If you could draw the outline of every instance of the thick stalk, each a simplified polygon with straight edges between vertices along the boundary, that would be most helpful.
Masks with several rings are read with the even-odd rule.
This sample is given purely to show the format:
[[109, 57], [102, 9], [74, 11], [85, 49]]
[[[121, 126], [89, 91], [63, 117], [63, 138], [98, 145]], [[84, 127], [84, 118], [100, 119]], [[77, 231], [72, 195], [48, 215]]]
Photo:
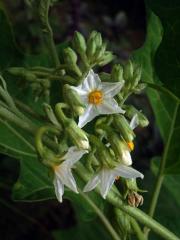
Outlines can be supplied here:
[[138, 240], [145, 240], [146, 239], [144, 234], [136, 220], [134, 218], [130, 218], [132, 219], [130, 220], [132, 228], [133, 228], [134, 232], [135, 233]]

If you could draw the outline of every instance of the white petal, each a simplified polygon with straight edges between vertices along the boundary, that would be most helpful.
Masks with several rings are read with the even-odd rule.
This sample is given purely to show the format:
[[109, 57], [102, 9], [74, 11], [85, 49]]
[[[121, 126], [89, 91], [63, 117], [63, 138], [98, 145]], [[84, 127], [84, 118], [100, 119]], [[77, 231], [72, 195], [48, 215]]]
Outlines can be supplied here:
[[58, 167], [60, 168], [56, 168], [55, 173], [57, 178], [59, 178], [62, 183], [73, 191], [77, 193], [78, 193], [76, 183], [74, 178], [72, 174], [70, 169], [68, 169], [66, 165], [63, 165], [63, 163]]
[[130, 126], [132, 130], [136, 128], [139, 124], [139, 121], [138, 116], [136, 113], [131, 120], [130, 125]]
[[88, 182], [85, 186], [83, 190], [83, 192], [88, 192], [94, 189], [100, 182], [99, 174], [96, 175], [88, 181]]
[[115, 174], [117, 173], [110, 169], [102, 169], [100, 173], [101, 173], [100, 178], [101, 181], [100, 186], [100, 192], [103, 198], [105, 199], [107, 195], [115, 180], [115, 176], [116, 178]]
[[57, 198], [59, 202], [62, 202], [62, 197], [64, 193], [64, 187], [62, 183], [59, 178], [55, 177], [57, 176], [55, 175], [53, 182], [55, 190], [55, 193]]
[[96, 74], [92, 71], [94, 70], [90, 70], [86, 78], [83, 80], [82, 85], [82, 89], [89, 92], [93, 90], [97, 89], [101, 82], [100, 78], [99, 78], [98, 74]]
[[118, 105], [118, 104], [115, 99], [111, 98], [107, 98], [106, 100], [106, 97], [103, 101], [103, 103], [97, 106], [97, 107], [99, 114], [109, 114], [120, 113], [124, 113], [125, 111], [121, 109]]
[[98, 112], [96, 106], [92, 105], [94, 104], [89, 104], [87, 108], [85, 110], [84, 114], [79, 117], [79, 120], [78, 125], [80, 128], [84, 127], [87, 123], [94, 119], [94, 118], [100, 114]]
[[78, 95], [84, 97], [82, 96], [87, 96], [88, 95], [88, 91], [87, 91], [82, 88], [82, 84], [76, 87], [74, 86], [71, 86], [72, 89], [77, 92]]
[[138, 171], [131, 167], [129, 167], [121, 164], [115, 168], [115, 171], [117, 171], [117, 175], [118, 175], [125, 178], [136, 178], [141, 177], [139, 178], [144, 178], [144, 175]]
[[128, 149], [126, 149], [126, 146], [122, 153], [122, 157], [121, 160], [124, 165], [128, 166], [132, 165], [132, 160], [131, 155]]
[[86, 153], [88, 152], [85, 150], [80, 150], [75, 146], [69, 148], [67, 153], [64, 155], [65, 156], [62, 158], [66, 160], [60, 165], [64, 165], [62, 166], [66, 165], [68, 167], [66, 168], [71, 168], [73, 165], [74, 164], [79, 160], [80, 160], [82, 156]]
[[103, 92], [106, 97], [113, 97], [119, 93], [124, 84], [124, 81], [120, 82], [117, 82], [113, 83], [105, 82], [101, 83], [101, 88]]

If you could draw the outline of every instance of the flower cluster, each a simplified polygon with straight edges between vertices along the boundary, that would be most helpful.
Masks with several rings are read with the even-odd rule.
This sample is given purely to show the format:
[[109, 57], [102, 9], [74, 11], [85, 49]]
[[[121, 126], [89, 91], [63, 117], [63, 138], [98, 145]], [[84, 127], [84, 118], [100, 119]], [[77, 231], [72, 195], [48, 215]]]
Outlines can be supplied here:
[[53, 181], [57, 198], [61, 203], [64, 192], [64, 185], [76, 193], [78, 193], [78, 187], [72, 173], [72, 169], [80, 159], [84, 157], [84, 165], [91, 175], [89, 180], [85, 185], [83, 191], [86, 192], [93, 190], [98, 186], [101, 195], [105, 199], [113, 184], [117, 180], [124, 179], [126, 183], [129, 179], [144, 178], [143, 174], [133, 168], [132, 163], [131, 152], [134, 148], [134, 140], [135, 136], [134, 129], [138, 126], [144, 127], [148, 125], [148, 120], [142, 113], [132, 106], [125, 104], [125, 101], [130, 94], [140, 92], [144, 86], [140, 83], [141, 73], [140, 68], [135, 65], [130, 61], [123, 67], [119, 64], [114, 65], [110, 74], [102, 72], [97, 75], [93, 70], [94, 66], [103, 66], [111, 61], [114, 57], [112, 53], [106, 50], [106, 45], [102, 40], [100, 33], [93, 31], [86, 42], [84, 38], [80, 33], [76, 32], [73, 41], [72, 45], [75, 50], [69, 47], [64, 50], [64, 62], [61, 67], [61, 77], [64, 81], [63, 88], [63, 102], [57, 103], [54, 112], [50, 105], [46, 104], [44, 106], [46, 114], [54, 128], [53, 132], [59, 146], [56, 154], [46, 148], [42, 148], [43, 143], [40, 145], [37, 144], [37, 149], [44, 163], [52, 169], [54, 174], [54, 179]]

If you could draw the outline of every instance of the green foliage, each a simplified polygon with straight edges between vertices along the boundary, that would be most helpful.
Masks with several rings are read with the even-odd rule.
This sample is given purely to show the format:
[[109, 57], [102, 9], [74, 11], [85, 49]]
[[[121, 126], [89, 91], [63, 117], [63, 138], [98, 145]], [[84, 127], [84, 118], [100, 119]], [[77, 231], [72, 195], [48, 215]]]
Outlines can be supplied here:
[[[168, 67], [164, 65], [164, 58], [161, 54], [163, 50], [167, 52], [167, 57], [171, 56], [172, 48], [164, 47], [164, 42], [171, 42], [171, 35], [169, 32], [168, 36], [161, 34], [167, 30], [166, 25], [164, 25], [162, 29], [161, 23], [158, 17], [150, 10], [148, 12], [148, 20], [147, 35], [145, 43], [143, 47], [135, 52], [133, 56], [135, 61], [142, 65], [143, 70], [142, 75], [144, 81], [149, 83], [150, 87], [161, 89], [159, 91], [149, 88], [147, 92], [153, 108], [159, 128], [165, 144], [167, 144], [168, 150], [167, 148], [166, 157], [167, 160], [166, 165], [166, 173], [180, 173], [180, 153], [179, 149], [180, 133], [180, 116], [179, 103], [178, 96], [174, 96], [168, 92], [169, 91], [163, 87], [165, 86], [171, 89], [172, 85], [176, 85], [176, 89], [178, 89], [178, 85], [177, 78], [174, 78], [174, 73], [173, 69]], [[171, 75], [171, 80], [170, 82], [160, 74], [163, 72], [167, 76]], [[177, 61], [172, 65], [178, 70], [178, 62]], [[161, 49], [161, 52], [158, 50]]]

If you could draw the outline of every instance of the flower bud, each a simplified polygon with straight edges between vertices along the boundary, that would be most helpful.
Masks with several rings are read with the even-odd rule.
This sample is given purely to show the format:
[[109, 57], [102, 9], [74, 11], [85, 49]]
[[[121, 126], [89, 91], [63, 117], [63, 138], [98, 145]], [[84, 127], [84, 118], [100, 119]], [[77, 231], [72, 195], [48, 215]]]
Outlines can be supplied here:
[[104, 55], [101, 59], [102, 60], [99, 60], [98, 64], [99, 66], [103, 66], [109, 63], [113, 60], [114, 60], [115, 56], [116, 55], [111, 54], [113, 53], [109, 51], [106, 51]]
[[118, 82], [123, 81], [123, 67], [119, 64], [115, 64], [112, 69], [111, 75], [111, 79], [114, 81], [120, 81]]
[[148, 126], [149, 122], [145, 115], [141, 112], [137, 110], [137, 109], [132, 106], [125, 106], [125, 110], [126, 110], [125, 114], [128, 118], [132, 119], [135, 114], [137, 114], [139, 125], [139, 126], [144, 127]]
[[101, 34], [97, 32], [95, 36], [94, 35], [94, 40], [96, 44], [96, 47], [99, 48], [101, 47], [102, 43], [102, 39]]
[[108, 140], [110, 143], [111, 147], [113, 150], [116, 156], [120, 163], [125, 164], [127, 166], [133, 165], [132, 164], [132, 160], [130, 154], [130, 149], [128, 149], [128, 146], [123, 141], [119, 139], [118, 135], [114, 133], [112, 131], [108, 133]]
[[90, 59], [91, 61], [91, 59], [94, 55], [96, 51], [96, 44], [93, 38], [90, 38], [87, 43], [87, 53], [86, 51], [88, 59]]
[[89, 149], [89, 141], [84, 131], [80, 128], [78, 126], [74, 120], [70, 120], [70, 119], [66, 122], [65, 127], [65, 129], [73, 144], [75, 144], [78, 148], [83, 149]]
[[78, 116], [83, 114], [84, 112], [84, 105], [81, 99], [77, 93], [67, 84], [65, 84], [64, 87], [64, 96], [66, 101], [70, 106], [73, 110]]
[[64, 60], [66, 64], [76, 64], [77, 60], [77, 55], [73, 49], [69, 47], [65, 49], [64, 52]]
[[77, 52], [80, 53], [80, 54], [85, 52], [86, 50], [86, 42], [84, 37], [80, 32], [76, 31], [75, 32], [73, 40], [73, 44], [74, 50], [75, 48]]
[[124, 71], [123, 75], [124, 79], [129, 81], [130, 80], [133, 78], [134, 67], [132, 61], [129, 60], [128, 62], [124, 67]]
[[119, 114], [120, 115], [115, 115], [114, 117], [113, 124], [115, 128], [119, 131], [123, 138], [126, 142], [132, 142], [135, 136], [135, 135], [128, 122], [125, 117]]
[[141, 83], [137, 85], [133, 90], [135, 94], [139, 94], [146, 88], [146, 84], [142, 83]]
[[105, 43], [103, 44], [102, 45], [102, 46], [98, 48], [97, 49], [95, 54], [94, 57], [95, 60], [98, 60], [103, 57], [104, 54], [106, 49], [106, 43]]
[[137, 66], [134, 71], [133, 82], [134, 80], [134, 86], [137, 86], [141, 78], [142, 70], [142, 68], [138, 66]]

